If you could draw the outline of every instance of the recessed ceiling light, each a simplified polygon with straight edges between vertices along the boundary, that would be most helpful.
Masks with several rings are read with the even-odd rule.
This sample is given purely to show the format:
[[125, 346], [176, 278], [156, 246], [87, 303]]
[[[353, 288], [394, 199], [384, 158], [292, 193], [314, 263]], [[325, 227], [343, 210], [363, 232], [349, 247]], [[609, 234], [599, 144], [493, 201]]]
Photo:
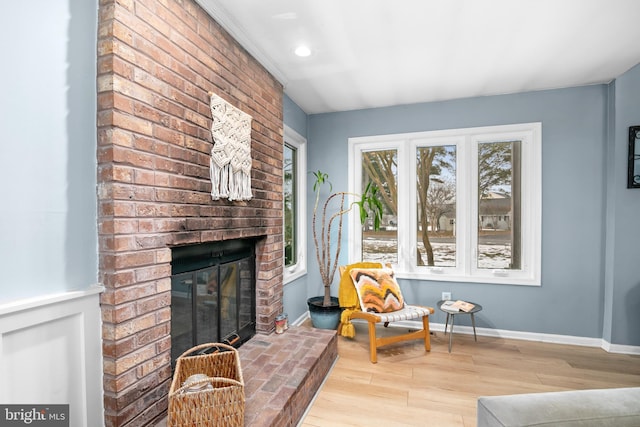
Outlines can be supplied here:
[[309, 47], [302, 45], [296, 48], [294, 52], [297, 56], [302, 57], [306, 57], [311, 55], [311, 51]]

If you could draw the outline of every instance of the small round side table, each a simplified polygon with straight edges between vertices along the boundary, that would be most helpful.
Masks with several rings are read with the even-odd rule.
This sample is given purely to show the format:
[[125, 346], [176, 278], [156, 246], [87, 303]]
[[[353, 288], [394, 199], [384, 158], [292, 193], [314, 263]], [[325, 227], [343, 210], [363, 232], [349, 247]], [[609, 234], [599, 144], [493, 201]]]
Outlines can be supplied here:
[[451, 352], [452, 345], [452, 341], [454, 325], [454, 320], [456, 315], [463, 315], [467, 314], [470, 315], [473, 328], [474, 336], [474, 340], [477, 341], [477, 338], [475, 324], [475, 319], [474, 314], [482, 310], [482, 306], [474, 302], [469, 302], [474, 305], [473, 309], [467, 312], [463, 311], [453, 311], [447, 310], [442, 308], [442, 304], [446, 301], [441, 300], [437, 302], [438, 309], [447, 314], [445, 326], [445, 336], [447, 333], [447, 328], [449, 323], [449, 319], [451, 319], [451, 326], [449, 334], [449, 340], [448, 351]]

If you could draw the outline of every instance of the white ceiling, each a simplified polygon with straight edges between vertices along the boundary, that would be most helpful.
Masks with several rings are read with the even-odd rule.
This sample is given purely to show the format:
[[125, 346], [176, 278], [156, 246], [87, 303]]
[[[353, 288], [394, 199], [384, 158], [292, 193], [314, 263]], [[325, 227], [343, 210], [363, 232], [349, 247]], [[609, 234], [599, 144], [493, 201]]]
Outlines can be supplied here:
[[[640, 0], [272, 0], [196, 0], [283, 84], [287, 95], [309, 114], [558, 88], [609, 82], [640, 62]], [[299, 43], [308, 44], [313, 54], [305, 58], [296, 57], [293, 52]]]

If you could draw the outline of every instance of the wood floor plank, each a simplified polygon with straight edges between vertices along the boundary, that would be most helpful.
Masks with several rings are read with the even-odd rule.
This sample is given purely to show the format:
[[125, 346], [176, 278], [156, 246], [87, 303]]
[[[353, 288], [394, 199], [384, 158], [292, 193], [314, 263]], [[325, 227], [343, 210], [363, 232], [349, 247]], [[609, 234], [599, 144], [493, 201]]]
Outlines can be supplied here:
[[613, 384], [616, 387], [636, 387], [640, 382], [640, 376], [636, 375], [613, 374], [601, 372], [597, 372], [592, 370], [573, 370], [575, 376], [571, 377], [560, 374], [551, 375], [542, 373], [538, 374], [543, 385], [551, 386], [558, 386], [574, 389], [603, 388], [611, 388]]
[[464, 426], [463, 417], [459, 414], [442, 411], [436, 411], [423, 408], [414, 408], [409, 411], [404, 407], [385, 404], [378, 402], [374, 405], [355, 405], [356, 402], [366, 402], [366, 400], [355, 399], [355, 401], [338, 401], [330, 399], [322, 402], [316, 401], [301, 426], [334, 426], [338, 425], [361, 426], [425, 426], [460, 427]]
[[[378, 350], [378, 364], [370, 364], [366, 325], [354, 324], [357, 332], [355, 340], [339, 337], [338, 349], [339, 359], [301, 423], [301, 427], [330, 427], [379, 425], [396, 426], [472, 427], [476, 425], [477, 400], [479, 396], [599, 388], [631, 387], [640, 386], [640, 356], [613, 354], [597, 348], [515, 340], [479, 336], [477, 343], [471, 335], [455, 334], [451, 354], [448, 350], [448, 335], [438, 332], [432, 335], [432, 351], [427, 353], [420, 341], [400, 343]], [[379, 330], [383, 334], [394, 334], [393, 328]]]
[[435, 387], [424, 387], [426, 388], [411, 389], [409, 392], [408, 407], [415, 407], [428, 409], [441, 412], [456, 413], [468, 417], [475, 417], [476, 413], [476, 399], [475, 395], [465, 392], [446, 390]]

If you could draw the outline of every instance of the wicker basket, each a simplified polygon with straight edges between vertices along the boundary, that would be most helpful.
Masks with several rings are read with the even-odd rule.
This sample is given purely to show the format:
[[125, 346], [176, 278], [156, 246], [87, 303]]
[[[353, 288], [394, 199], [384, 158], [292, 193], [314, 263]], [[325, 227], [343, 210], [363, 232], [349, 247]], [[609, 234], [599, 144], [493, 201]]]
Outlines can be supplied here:
[[[171, 427], [196, 426], [219, 426], [240, 427], [244, 426], [244, 413], [245, 403], [244, 384], [239, 355], [236, 349], [225, 344], [215, 343], [208, 343], [191, 348], [178, 357], [169, 395], [167, 425]], [[196, 382], [188, 386], [182, 386], [186, 379], [194, 374], [204, 374], [210, 378]], [[212, 385], [208, 389], [200, 391], [187, 391], [195, 385], [208, 385]], [[197, 354], [208, 348], [215, 348], [214, 352], [207, 354]]]

